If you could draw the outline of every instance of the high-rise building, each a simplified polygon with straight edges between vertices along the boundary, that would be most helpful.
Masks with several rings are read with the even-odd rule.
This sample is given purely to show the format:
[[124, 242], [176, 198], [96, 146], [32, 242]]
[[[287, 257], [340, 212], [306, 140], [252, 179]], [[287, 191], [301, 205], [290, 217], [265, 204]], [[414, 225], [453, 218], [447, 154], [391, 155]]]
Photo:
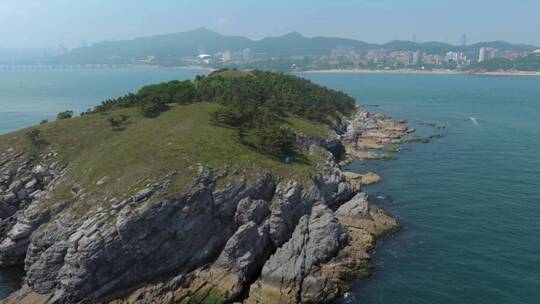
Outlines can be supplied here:
[[224, 63], [228, 62], [232, 60], [232, 55], [230, 51], [226, 51], [223, 53], [222, 60]]
[[487, 48], [487, 59], [493, 59], [497, 57], [497, 54], [498, 50], [494, 48]]
[[412, 65], [419, 65], [422, 61], [422, 53], [419, 51], [414, 51], [412, 55]]
[[485, 47], [481, 47], [479, 53], [479, 57], [478, 62], [484, 62], [486, 60], [487, 54], [487, 49]]
[[481, 47], [479, 53], [479, 57], [478, 62], [481, 62], [492, 59], [497, 58], [498, 50], [499, 49], [488, 47]]
[[467, 36], [466, 34], [462, 34], [461, 39], [461, 44], [462, 46], [466, 46], [467, 44]]

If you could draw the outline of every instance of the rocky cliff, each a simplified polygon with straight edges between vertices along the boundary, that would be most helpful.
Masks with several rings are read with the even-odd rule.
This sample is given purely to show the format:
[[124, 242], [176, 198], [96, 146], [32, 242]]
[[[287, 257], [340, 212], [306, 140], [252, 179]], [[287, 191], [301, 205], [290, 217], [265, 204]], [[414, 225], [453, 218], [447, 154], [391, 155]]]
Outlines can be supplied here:
[[[344, 134], [331, 140], [311, 141], [301, 136], [298, 146], [322, 156], [315, 173], [305, 180], [296, 180], [261, 170], [256, 178], [236, 177], [222, 185], [215, 169], [201, 164], [189, 189], [176, 192], [171, 181], [185, 172], [173, 170], [149, 181], [135, 192], [116, 197], [107, 197], [107, 206], [92, 200], [91, 190], [76, 184], [69, 186], [69, 202], [57, 199], [56, 191], [66, 183], [73, 165], [57, 160], [54, 148], [29, 161], [17, 147], [6, 148], [0, 155], [0, 263], [2, 267], [23, 266], [25, 271], [22, 288], [1, 303], [229, 303], [234, 302], [257, 303], [324, 303], [346, 292], [354, 278], [365, 274], [376, 238], [398, 227], [396, 220], [382, 210], [371, 204], [359, 186], [352, 187], [350, 176], [344, 173], [334, 155], [345, 149], [350, 157], [361, 157], [361, 146], [365, 143], [396, 143], [407, 128], [387, 117], [374, 116], [360, 109], [358, 115], [344, 124]], [[74, 208], [79, 203], [86, 208]], [[105, 178], [95, 184], [106, 183]]]

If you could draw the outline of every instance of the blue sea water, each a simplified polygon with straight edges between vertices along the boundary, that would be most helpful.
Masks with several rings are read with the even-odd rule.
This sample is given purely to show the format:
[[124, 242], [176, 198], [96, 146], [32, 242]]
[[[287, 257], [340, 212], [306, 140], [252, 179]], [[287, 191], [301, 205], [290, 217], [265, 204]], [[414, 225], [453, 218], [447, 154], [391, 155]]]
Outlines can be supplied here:
[[39, 123], [43, 119], [54, 119], [57, 113], [66, 110], [72, 110], [77, 114], [98, 104], [105, 99], [117, 97], [137, 90], [147, 84], [178, 79], [191, 79], [203, 72], [186, 69], [140, 68], [105, 68], [99, 69], [5, 70], [0, 70], [0, 134], [16, 129]]
[[[352, 165], [353, 169], [361, 171], [376, 170], [386, 181], [367, 190], [374, 200], [382, 192], [392, 198], [380, 204], [400, 219], [402, 227], [400, 232], [384, 241], [376, 249], [374, 275], [369, 279], [355, 282], [352, 298], [340, 303], [540, 303], [540, 78], [496, 77], [481, 77], [457, 75], [421, 75], [316, 74], [307, 76], [316, 82], [351, 93], [371, 110], [407, 120], [425, 134], [443, 134], [444, 138], [436, 140], [429, 144], [406, 144], [396, 160]], [[447, 125], [446, 131], [422, 126], [419, 122], [433, 122]]]
[[[540, 303], [540, 78], [498, 77], [481, 77], [457, 75], [339, 74], [302, 74], [315, 82], [344, 91], [354, 96], [371, 111], [384, 113], [400, 119], [405, 119], [423, 135], [440, 134], [445, 136], [428, 144], [405, 144], [395, 160], [353, 164], [350, 169], [360, 171], [375, 170], [384, 178], [384, 182], [367, 189], [374, 200], [383, 192], [389, 199], [380, 200], [380, 205], [396, 215], [402, 226], [401, 231], [378, 244], [374, 261], [374, 272], [371, 278], [355, 282], [351, 297], [341, 303]], [[166, 80], [192, 78], [200, 72], [177, 69], [130, 69], [51, 70], [47, 71], [0, 71], [0, 133], [35, 124], [42, 119], [53, 119], [57, 112], [70, 109], [78, 113], [103, 100], [137, 90], [142, 85]], [[17, 284], [12, 273], [0, 273], [0, 296], [5, 296]], [[447, 126], [443, 131], [425, 126], [421, 122], [441, 123]]]

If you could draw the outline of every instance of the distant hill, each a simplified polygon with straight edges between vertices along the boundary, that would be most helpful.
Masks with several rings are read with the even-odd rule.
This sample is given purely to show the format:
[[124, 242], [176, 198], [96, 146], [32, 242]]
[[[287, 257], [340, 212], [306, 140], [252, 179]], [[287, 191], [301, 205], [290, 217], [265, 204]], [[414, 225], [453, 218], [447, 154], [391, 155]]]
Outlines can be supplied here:
[[269, 37], [257, 41], [239, 36], [228, 36], [217, 33], [204, 28], [200, 28], [191, 31], [119, 41], [108, 41], [95, 44], [89, 47], [76, 49], [66, 54], [55, 57], [50, 60], [51, 63], [127, 63], [153, 56], [158, 63], [174, 62], [182, 58], [195, 56], [201, 53], [207, 53], [211, 54], [221, 51], [237, 51], [248, 48], [257, 53], [263, 53], [269, 56], [276, 57], [303, 56], [314, 55], [312, 56], [328, 55], [332, 49], [339, 46], [355, 48], [356, 50], [381, 49], [410, 50], [418, 50], [430, 53], [442, 53], [448, 51], [455, 51], [476, 52], [482, 46], [498, 48], [503, 51], [511, 49], [516, 50], [534, 50], [534, 46], [520, 44], [516, 45], [501, 41], [488, 42], [465, 46], [456, 46], [449, 44], [437, 42], [416, 43], [409, 41], [394, 41], [383, 44], [374, 44], [351, 39], [327, 37], [306, 37], [296, 32], [276, 37]]

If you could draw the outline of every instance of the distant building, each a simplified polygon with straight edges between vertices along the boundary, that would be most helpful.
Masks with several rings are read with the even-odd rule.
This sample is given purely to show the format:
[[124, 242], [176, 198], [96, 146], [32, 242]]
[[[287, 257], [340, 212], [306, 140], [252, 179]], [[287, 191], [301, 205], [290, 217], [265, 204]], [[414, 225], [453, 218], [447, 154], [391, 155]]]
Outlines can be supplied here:
[[536, 56], [540, 56], [540, 49], [536, 50], [531, 53]]
[[424, 54], [422, 60], [424, 64], [429, 65], [441, 65], [442, 63], [442, 59], [440, 55], [436, 54]]
[[466, 34], [462, 34], [461, 39], [461, 44], [462, 46], [466, 46], [467, 44], [467, 36]]
[[485, 47], [481, 47], [479, 51], [479, 57], [478, 62], [482, 62], [486, 61], [486, 49]]
[[406, 51], [394, 51], [389, 54], [388, 59], [389, 63], [395, 65], [404, 65], [406, 66], [411, 65], [412, 61], [412, 56], [413, 58], [412, 52]]
[[244, 61], [247, 62], [251, 61], [253, 58], [253, 51], [251, 49], [247, 48], [242, 51], [242, 56]]
[[422, 61], [422, 53], [419, 51], [414, 51], [412, 55], [412, 65], [419, 65]]
[[450, 64], [454, 63], [458, 63], [458, 62], [460, 55], [458, 52], [454, 52], [450, 51], [451, 52], [447, 52], [445, 57], [445, 61]]
[[386, 52], [383, 50], [369, 50], [366, 56], [366, 58], [368, 61], [376, 63], [383, 62], [386, 56]]
[[225, 51], [222, 56], [222, 60], [224, 64], [225, 63], [228, 62], [232, 60], [232, 55], [230, 51]]
[[479, 57], [478, 62], [483, 62], [487, 60], [493, 59], [497, 57], [498, 50], [494, 48], [486, 47], [481, 47], [479, 53]]
[[199, 59], [201, 63], [208, 64], [210, 63], [212, 56], [208, 54], [200, 54], [199, 56], [198, 54], [198, 59]]
[[489, 48], [487, 49], [488, 53], [487, 52], [488, 59], [493, 59], [497, 57], [497, 54], [498, 50], [493, 48]]

